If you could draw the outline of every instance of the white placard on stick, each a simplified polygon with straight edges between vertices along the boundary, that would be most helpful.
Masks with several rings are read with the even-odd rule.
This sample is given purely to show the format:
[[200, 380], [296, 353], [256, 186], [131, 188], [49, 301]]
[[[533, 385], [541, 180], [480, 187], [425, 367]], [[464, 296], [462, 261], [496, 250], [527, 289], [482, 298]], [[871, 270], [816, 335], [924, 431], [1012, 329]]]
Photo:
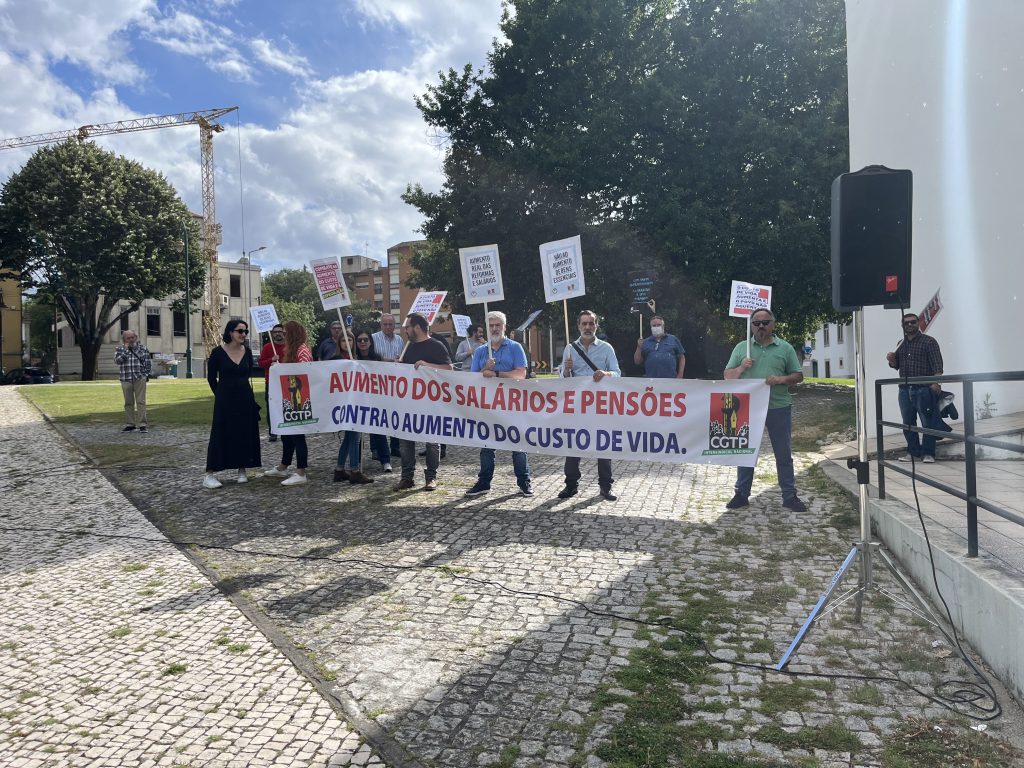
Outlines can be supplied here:
[[465, 303], [468, 305], [486, 302], [500, 301], [504, 299], [502, 278], [498, 248], [496, 244], [459, 249], [465, 295]]
[[543, 244], [539, 246], [544, 282], [545, 298], [547, 302], [559, 301], [585, 295], [585, 287], [580, 236], [573, 237]]
[[268, 331], [278, 324], [279, 320], [273, 304], [254, 306], [250, 308], [250, 313], [253, 325], [257, 332], [264, 332]]
[[733, 280], [732, 284], [729, 315], [735, 317], [749, 317], [756, 309], [771, 309], [771, 286], [763, 286]]
[[315, 259], [310, 262], [317, 287], [324, 310], [337, 309], [351, 305], [351, 300], [337, 257], [327, 257], [329, 258]]
[[448, 291], [434, 291], [432, 292], [421, 292], [417, 294], [410, 309], [408, 314], [416, 313], [425, 317], [429, 326], [433, 323], [443, 304]]
[[468, 332], [468, 328], [472, 323], [470, 316], [456, 314], [452, 314], [451, 318], [454, 326], [456, 336], [466, 338]]

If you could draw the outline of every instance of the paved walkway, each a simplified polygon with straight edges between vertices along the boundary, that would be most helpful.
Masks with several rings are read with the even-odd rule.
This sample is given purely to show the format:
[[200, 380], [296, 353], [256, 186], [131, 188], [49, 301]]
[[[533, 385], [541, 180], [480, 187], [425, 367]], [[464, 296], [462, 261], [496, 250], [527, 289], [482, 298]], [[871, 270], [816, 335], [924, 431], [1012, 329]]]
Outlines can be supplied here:
[[94, 468], [9, 387], [0, 388], [0, 618], [0, 766], [207, 766], [220, 768], [262, 766], [318, 766], [346, 762], [357, 752], [363, 762], [381, 764], [306, 678], [215, 586]]
[[[390, 494], [393, 475], [365, 488], [329, 482], [338, 442], [333, 434], [312, 437], [310, 483], [285, 489], [268, 477], [210, 492], [200, 487], [206, 430], [160, 428], [147, 435], [122, 435], [109, 425], [83, 424], [66, 428], [85, 450], [109, 456], [121, 445], [123, 458], [106, 474], [146, 515], [176, 540], [214, 546], [194, 550], [218, 580], [213, 591], [194, 570], [183, 581], [157, 583], [155, 550], [192, 568], [167, 544], [136, 554], [129, 542], [106, 542], [105, 580], [136, 579], [114, 600], [77, 621], [102, 638], [126, 624], [139, 635], [106, 640], [125, 660], [142, 640], [158, 660], [121, 679], [125, 696], [149, 700], [153, 687], [184, 679], [193, 669], [190, 655], [159, 654], [158, 640], [135, 629], [138, 601], [166, 619], [168, 635], [229, 665], [255, 656], [259, 633], [232, 629], [221, 617], [209, 622], [204, 644], [182, 622], [197, 613], [197, 593], [245, 625], [221, 592], [251, 607], [283, 634], [281, 646], [316, 677], [345, 711], [363, 715], [358, 726], [391, 767], [424, 766], [602, 767], [643, 717], [653, 716], [643, 681], [652, 667], [671, 670], [672, 639], [628, 620], [680, 614], [713, 602], [721, 614], [702, 630], [720, 658], [769, 665], [779, 658], [849, 549], [856, 532], [851, 503], [811, 467], [818, 456], [801, 457], [798, 481], [811, 509], [798, 515], [782, 508], [770, 456], [759, 464], [750, 509], [726, 512], [734, 471], [717, 467], [616, 463], [618, 503], [600, 500], [593, 463], [585, 462], [580, 496], [560, 502], [561, 461], [533, 456], [535, 497], [518, 496], [507, 455], [501, 453], [493, 492], [471, 500], [462, 495], [475, 479], [478, 451], [454, 447], [441, 467], [439, 491]], [[721, 663], [699, 680], [675, 683], [682, 697], [679, 712], [666, 726], [670, 732], [703, 734], [695, 748], [735, 759], [734, 765], [882, 766], [885, 746], [913, 718], [972, 735], [963, 721], [901, 686], [860, 680], [823, 681], [794, 699], [777, 694], [794, 691], [795, 679]], [[893, 674], [930, 690], [933, 683], [967, 674], [934, 630], [874, 593], [866, 601], [863, 625], [853, 625], [846, 605], [813, 631], [790, 669], [845, 674]], [[122, 532], [132, 529], [106, 510], [132, 508], [94, 473], [76, 469], [46, 497], [52, 519], [66, 525], [84, 518]], [[55, 695], [29, 717], [14, 716], [22, 737], [0, 738], [0, 756], [20, 756], [28, 738], [39, 752], [49, 743], [35, 736], [56, 727], [40, 723], [64, 702]], [[20, 514], [2, 521], [39, 521], [33, 497], [42, 480], [8, 471], [5, 478]], [[1018, 708], [1003, 695], [1006, 716], [988, 725], [987, 736], [1011, 740], [1022, 722]], [[37, 578], [21, 569], [5, 583], [0, 610], [24, 612], [20, 581]], [[312, 732], [340, 732], [309, 764], [350, 743], [344, 726], [319, 723]], [[5, 541], [50, 552], [56, 545], [45, 536], [2, 532]], [[133, 765], [115, 731], [97, 740], [112, 752], [111, 765]], [[37, 647], [62, 640], [53, 627], [20, 650], [40, 667]], [[256, 691], [278, 691], [257, 668], [243, 674]], [[135, 727], [136, 745], [147, 745], [152, 736], [146, 727]], [[838, 731], [852, 739], [840, 748], [823, 740]], [[333, 755], [336, 763], [362, 761], [366, 753]], [[90, 647], [74, 648], [65, 659], [92, 658]], [[265, 444], [264, 466], [270, 466], [280, 448]], [[208, 728], [190, 738], [194, 749], [205, 745]], [[162, 675], [179, 658], [188, 673]], [[180, 759], [186, 765], [204, 765], [197, 751]], [[82, 536], [60, 546], [94, 546]], [[216, 707], [219, 714], [236, 711], [234, 703]], [[155, 533], [132, 512], [133, 525]], [[229, 648], [245, 642], [252, 648], [235, 654]], [[25, 705], [14, 700], [3, 704], [4, 712]], [[19, 427], [19, 453], [27, 440]]]

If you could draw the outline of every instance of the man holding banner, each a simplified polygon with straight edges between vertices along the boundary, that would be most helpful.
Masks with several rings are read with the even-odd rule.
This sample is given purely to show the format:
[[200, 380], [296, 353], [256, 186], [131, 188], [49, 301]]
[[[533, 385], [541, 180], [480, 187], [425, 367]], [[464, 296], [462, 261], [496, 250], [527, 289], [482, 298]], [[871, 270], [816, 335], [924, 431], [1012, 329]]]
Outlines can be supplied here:
[[[429, 325], [426, 318], [419, 314], [413, 313], [408, 315], [402, 328], [410, 342], [398, 362], [414, 365], [418, 369], [422, 366], [444, 370], [452, 370], [452, 364], [448, 347], [445, 343], [429, 334]], [[400, 482], [394, 487], [395, 492], [413, 488], [416, 463], [415, 440], [400, 439], [400, 452], [402, 463]], [[431, 491], [436, 490], [436, 475], [440, 460], [440, 445], [436, 442], [426, 442], [426, 462], [424, 490]]]
[[[562, 377], [592, 377], [596, 383], [609, 376], [621, 376], [621, 371], [612, 345], [597, 338], [598, 318], [595, 312], [584, 309], [578, 316], [579, 339], [566, 347], [563, 354]], [[558, 498], [565, 499], [576, 495], [581, 474], [579, 457], [567, 457], [564, 464], [565, 488], [558, 494]], [[610, 459], [597, 459], [600, 494], [605, 500], [614, 501], [618, 498], [612, 491], [613, 478]]]
[[[522, 345], [505, 337], [506, 317], [502, 312], [490, 311], [486, 318], [489, 335], [489, 344], [478, 347], [473, 354], [471, 372], [481, 373], [484, 378], [504, 378], [522, 380], [526, 378], [527, 358]], [[495, 469], [495, 449], [485, 447], [480, 450], [480, 469], [477, 483], [464, 493], [472, 498], [489, 492]], [[512, 451], [513, 466], [520, 493], [524, 496], [533, 496], [528, 458], [526, 452]]]
[[[804, 512], [807, 508], [797, 495], [791, 445], [792, 409], [793, 399], [788, 386], [804, 381], [802, 370], [793, 346], [774, 335], [775, 317], [771, 310], [763, 307], [753, 311], [749, 316], [753, 332], [753, 345], [748, 339], [736, 345], [724, 371], [725, 379], [762, 379], [771, 388], [765, 425], [768, 431], [775, 457], [778, 478], [783, 497], [783, 507], [798, 512]], [[734, 497], [725, 505], [730, 509], [747, 508], [754, 475], [754, 468], [738, 466]]]

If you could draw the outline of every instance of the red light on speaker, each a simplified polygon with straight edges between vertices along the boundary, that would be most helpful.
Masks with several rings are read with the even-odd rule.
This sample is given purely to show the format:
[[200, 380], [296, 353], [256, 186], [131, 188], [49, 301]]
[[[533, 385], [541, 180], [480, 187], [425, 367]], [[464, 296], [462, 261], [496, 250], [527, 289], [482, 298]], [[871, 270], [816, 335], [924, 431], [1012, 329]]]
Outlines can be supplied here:
[[894, 293], [898, 291], [898, 276], [894, 275], [885, 275], [885, 291], [888, 293]]

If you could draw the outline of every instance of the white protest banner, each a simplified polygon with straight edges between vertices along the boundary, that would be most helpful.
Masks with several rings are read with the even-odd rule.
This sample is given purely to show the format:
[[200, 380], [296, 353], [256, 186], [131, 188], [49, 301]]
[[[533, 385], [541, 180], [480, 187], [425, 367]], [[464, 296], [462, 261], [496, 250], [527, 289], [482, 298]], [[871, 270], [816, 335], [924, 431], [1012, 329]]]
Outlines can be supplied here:
[[263, 332], [268, 331], [279, 323], [278, 317], [274, 305], [269, 304], [250, 307], [250, 313], [254, 327], [257, 332]]
[[492, 379], [410, 365], [332, 359], [316, 363], [274, 365], [269, 378], [270, 410], [275, 433], [294, 434], [348, 430], [393, 435], [404, 439], [554, 455], [605, 458], [621, 460], [754, 466], [761, 441], [770, 390], [761, 380], [746, 379], [718, 381], [605, 377], [599, 384], [589, 377], [526, 380]]
[[753, 311], [762, 308], [771, 309], [771, 287], [747, 283], [733, 280], [732, 284], [729, 315], [735, 317], [749, 317]]
[[466, 305], [504, 300], [503, 287], [498, 249], [496, 244], [481, 246], [459, 249], [465, 295]]
[[456, 336], [466, 338], [468, 332], [468, 328], [472, 323], [471, 317], [464, 315], [452, 314], [451, 317], [454, 327]]
[[344, 280], [337, 257], [321, 258], [310, 261], [314, 277], [324, 310], [337, 309], [351, 304], [351, 299]]
[[545, 301], [550, 302], [559, 301], [585, 295], [585, 285], [580, 236], [570, 238], [543, 244], [539, 246], [544, 281]]
[[435, 291], [433, 292], [421, 292], [417, 294], [409, 311], [409, 314], [417, 313], [425, 317], [429, 326], [432, 324], [442, 306], [447, 293], [446, 291]]

